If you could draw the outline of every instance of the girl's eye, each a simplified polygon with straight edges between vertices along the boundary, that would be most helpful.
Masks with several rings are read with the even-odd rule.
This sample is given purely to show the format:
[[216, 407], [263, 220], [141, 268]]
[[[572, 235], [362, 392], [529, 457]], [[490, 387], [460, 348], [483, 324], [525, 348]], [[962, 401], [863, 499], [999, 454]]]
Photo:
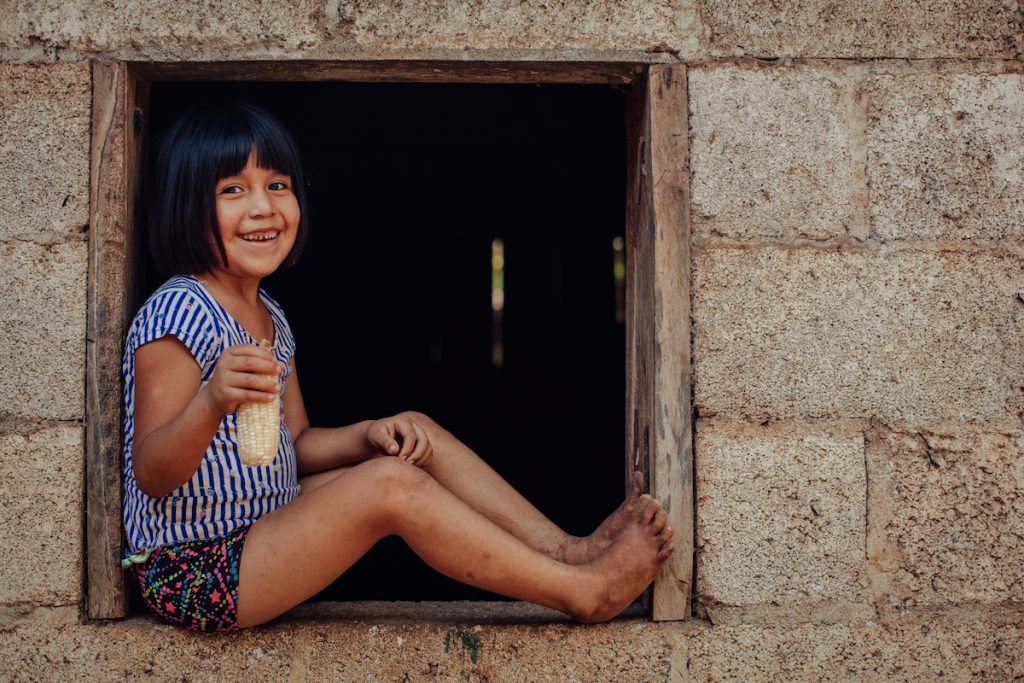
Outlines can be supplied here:
[[241, 192], [243, 190], [239, 186], [235, 185], [230, 185], [225, 187], [220, 190], [219, 194], [233, 194]]
[[276, 181], [270, 184], [269, 189], [274, 190], [284, 190], [288, 189], [288, 184], [283, 181]]

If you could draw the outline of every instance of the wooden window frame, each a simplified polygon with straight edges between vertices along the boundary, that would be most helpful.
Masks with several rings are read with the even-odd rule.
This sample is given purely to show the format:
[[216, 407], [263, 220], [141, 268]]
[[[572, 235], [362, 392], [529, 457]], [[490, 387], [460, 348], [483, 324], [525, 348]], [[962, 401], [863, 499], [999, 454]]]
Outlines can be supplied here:
[[676, 529], [675, 552], [654, 583], [651, 614], [655, 621], [689, 618], [694, 554], [693, 464], [691, 383], [688, 129], [686, 68], [683, 64], [385, 61], [299, 62], [136, 63], [94, 59], [93, 73], [89, 251], [87, 289], [86, 426], [86, 527], [87, 615], [93, 619], [119, 618], [128, 615], [128, 594], [118, 561], [123, 551], [122, 512], [123, 417], [121, 363], [124, 336], [131, 318], [133, 270], [140, 253], [132, 238], [140, 168], [143, 163], [150, 82], [189, 80], [419, 82], [474, 83], [565, 83], [628, 86], [627, 119], [628, 150], [626, 225], [626, 362], [627, 384], [625, 468], [642, 468], [652, 493], [660, 499]]

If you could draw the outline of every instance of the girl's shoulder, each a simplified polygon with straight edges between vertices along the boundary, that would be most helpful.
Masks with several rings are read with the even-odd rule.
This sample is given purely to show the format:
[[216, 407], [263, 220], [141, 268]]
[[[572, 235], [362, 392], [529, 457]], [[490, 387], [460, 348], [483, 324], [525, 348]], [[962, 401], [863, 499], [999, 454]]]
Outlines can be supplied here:
[[186, 311], [191, 318], [208, 316], [213, 309], [213, 303], [196, 278], [184, 275], [178, 275], [170, 278], [158, 287], [145, 301], [140, 308], [135, 317], [134, 323], [144, 322], [154, 316], [165, 317], [170, 313], [178, 314]]
[[215, 312], [213, 301], [193, 276], [175, 276], [166, 281], [151, 294], [136, 313], [128, 332], [125, 350], [126, 354], [149, 342], [167, 335], [173, 335], [184, 343], [203, 366], [215, 357], [222, 326]]

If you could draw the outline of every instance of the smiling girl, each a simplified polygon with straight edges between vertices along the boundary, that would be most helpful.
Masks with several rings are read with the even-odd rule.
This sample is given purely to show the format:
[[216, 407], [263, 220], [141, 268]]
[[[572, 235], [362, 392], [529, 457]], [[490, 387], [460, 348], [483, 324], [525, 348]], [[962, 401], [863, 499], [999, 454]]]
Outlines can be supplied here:
[[[646, 588], [672, 550], [672, 532], [657, 501], [640, 493], [638, 477], [624, 503], [589, 537], [571, 537], [546, 518], [465, 445], [426, 415], [412, 411], [337, 428], [311, 428], [301, 397], [293, 336], [281, 307], [260, 287], [261, 279], [298, 261], [308, 228], [305, 187], [295, 145], [285, 128], [265, 111], [242, 103], [197, 107], [181, 117], [164, 138], [155, 162], [146, 232], [154, 262], [168, 279], [143, 305], [128, 331], [123, 367], [125, 379], [125, 524], [129, 548], [124, 564], [134, 570], [148, 608], [164, 621], [204, 631], [229, 630], [264, 623], [312, 596], [331, 583], [381, 538], [397, 534], [431, 566], [457, 581], [554, 608], [588, 623], [613, 618]], [[237, 409], [244, 402], [271, 402], [280, 396], [282, 406], [278, 454], [269, 466], [244, 467], [237, 452]], [[269, 339], [270, 351], [257, 346]]]

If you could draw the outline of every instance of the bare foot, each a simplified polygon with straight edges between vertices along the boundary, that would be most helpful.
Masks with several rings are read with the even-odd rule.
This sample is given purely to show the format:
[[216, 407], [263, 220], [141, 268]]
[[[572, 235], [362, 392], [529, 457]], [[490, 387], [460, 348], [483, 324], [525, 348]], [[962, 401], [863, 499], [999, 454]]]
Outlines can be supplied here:
[[562, 546], [559, 559], [565, 563], [577, 565], [590, 563], [602, 555], [629, 524], [635, 521], [644, 506], [640, 504], [642, 499], [651, 500], [650, 496], [642, 495], [643, 477], [641, 471], [634, 471], [631, 477], [629, 490], [623, 503], [610, 515], [602, 523], [591, 535], [584, 537], [573, 537]]
[[667, 513], [660, 509], [660, 503], [646, 495], [638, 500], [639, 513], [625, 527], [603, 555], [585, 567], [594, 571], [597, 584], [600, 588], [593, 597], [571, 613], [573, 617], [585, 624], [609, 620], [626, 608], [654, 579], [662, 565], [674, 550], [671, 541], [675, 531], [667, 523]]

